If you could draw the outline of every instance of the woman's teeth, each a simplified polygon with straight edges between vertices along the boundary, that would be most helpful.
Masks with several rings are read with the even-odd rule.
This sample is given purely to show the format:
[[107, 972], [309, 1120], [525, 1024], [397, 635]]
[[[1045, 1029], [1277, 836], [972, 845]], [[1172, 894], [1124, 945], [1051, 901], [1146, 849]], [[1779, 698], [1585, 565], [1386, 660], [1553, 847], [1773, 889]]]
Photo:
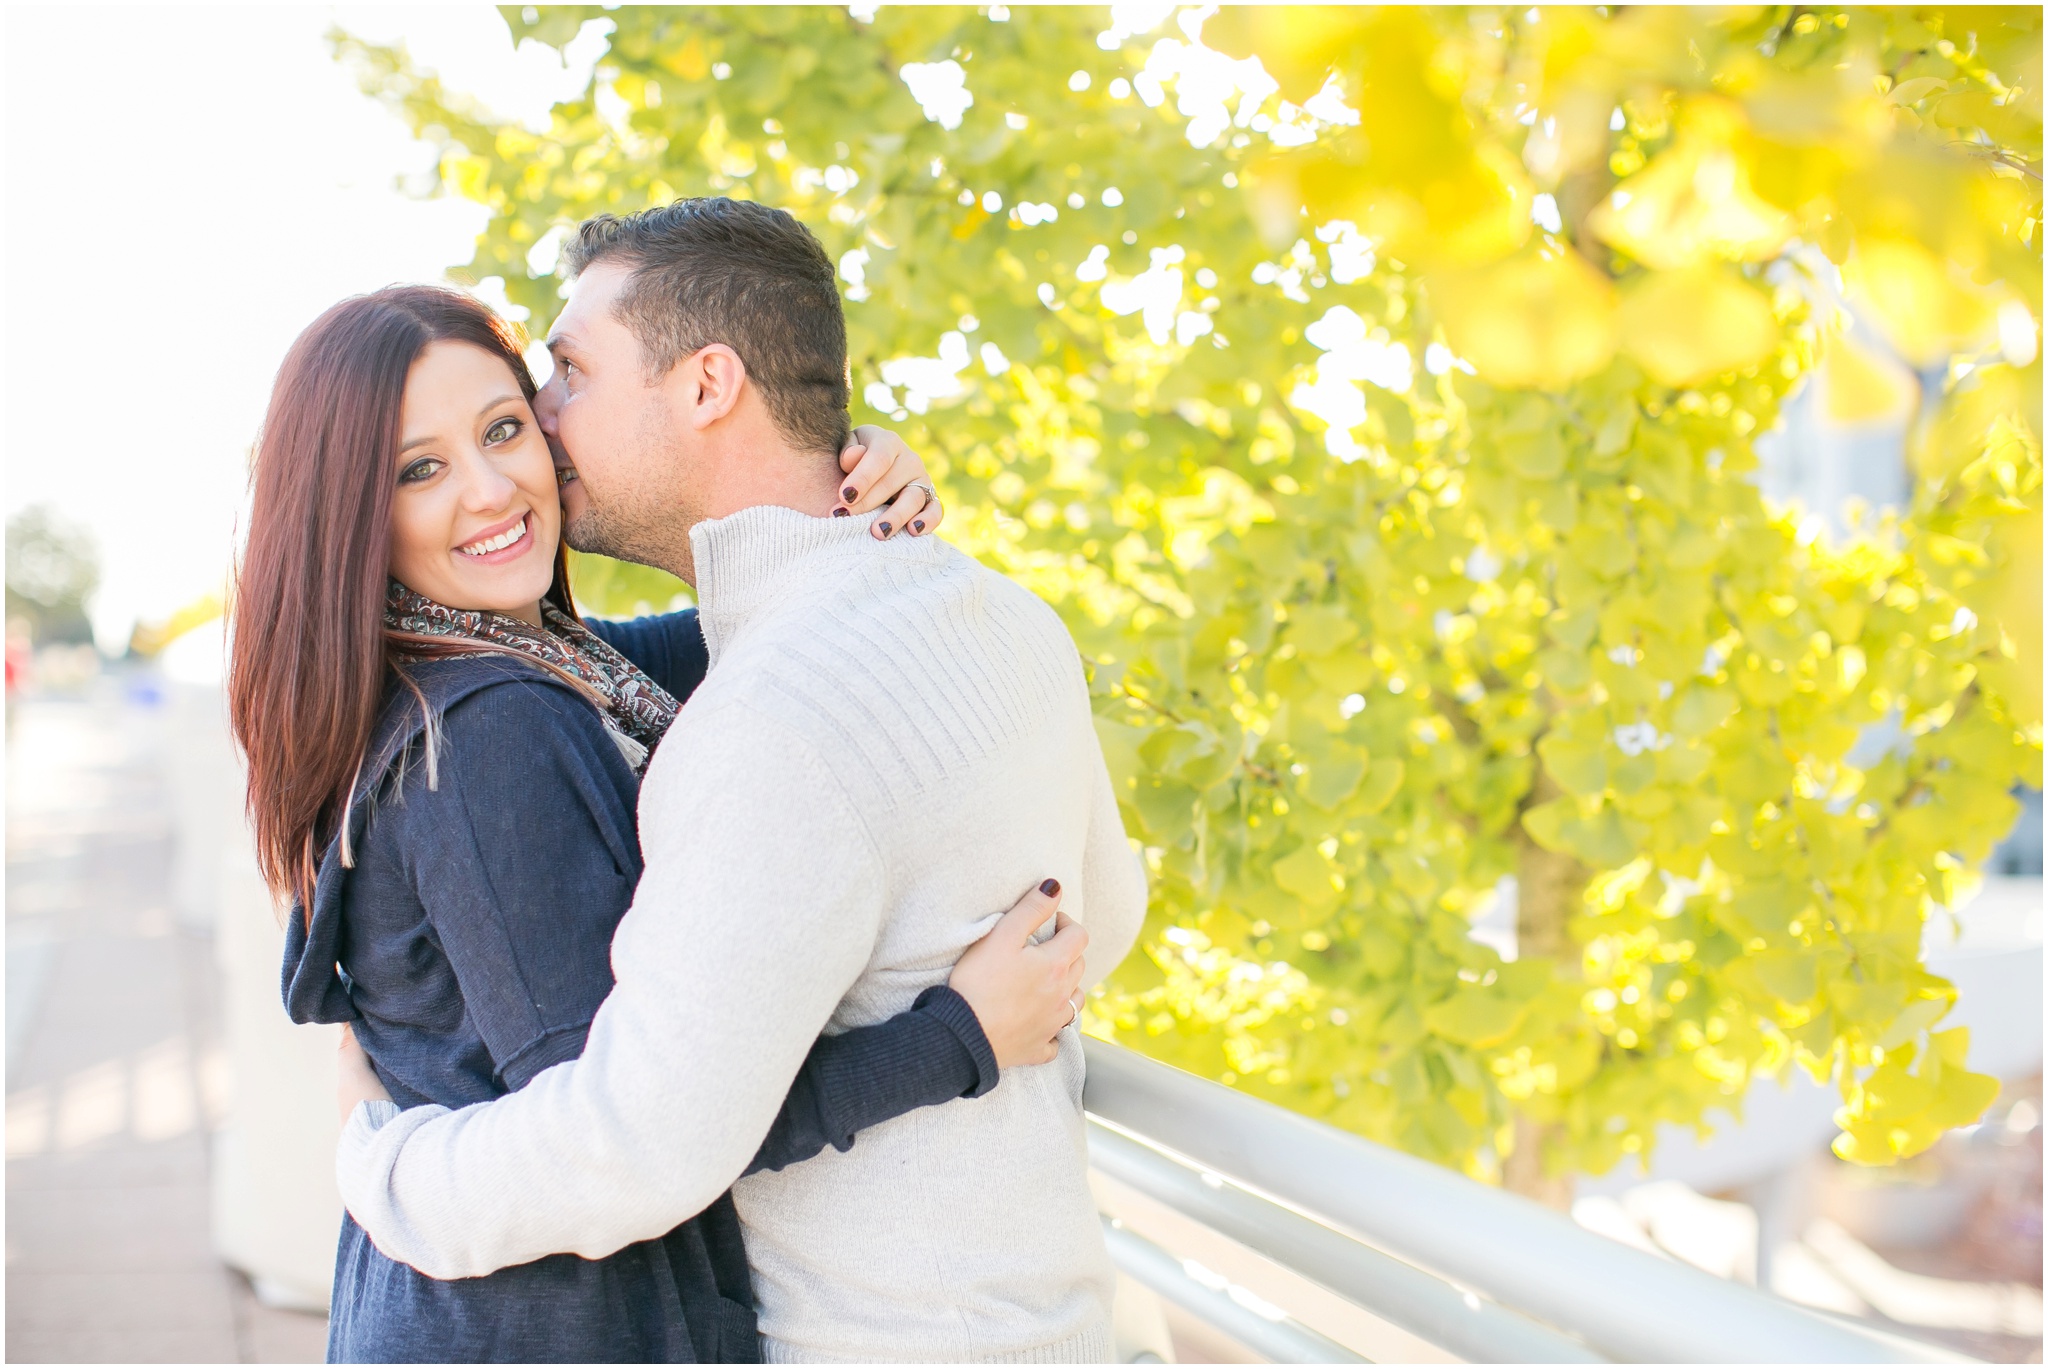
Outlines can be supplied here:
[[502, 549], [515, 543], [526, 535], [529, 518], [522, 518], [514, 527], [494, 537], [462, 546], [458, 550], [469, 556], [483, 556]]

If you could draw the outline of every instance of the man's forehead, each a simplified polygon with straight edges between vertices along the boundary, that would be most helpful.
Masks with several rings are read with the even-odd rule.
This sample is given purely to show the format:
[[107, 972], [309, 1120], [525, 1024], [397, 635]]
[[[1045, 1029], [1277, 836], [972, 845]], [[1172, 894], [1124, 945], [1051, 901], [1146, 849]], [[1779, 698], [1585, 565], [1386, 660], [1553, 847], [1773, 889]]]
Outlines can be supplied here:
[[631, 272], [622, 266], [600, 262], [580, 273], [571, 286], [567, 300], [550, 333], [550, 344], [578, 336], [587, 338], [594, 328], [612, 320], [611, 304], [630, 277]]

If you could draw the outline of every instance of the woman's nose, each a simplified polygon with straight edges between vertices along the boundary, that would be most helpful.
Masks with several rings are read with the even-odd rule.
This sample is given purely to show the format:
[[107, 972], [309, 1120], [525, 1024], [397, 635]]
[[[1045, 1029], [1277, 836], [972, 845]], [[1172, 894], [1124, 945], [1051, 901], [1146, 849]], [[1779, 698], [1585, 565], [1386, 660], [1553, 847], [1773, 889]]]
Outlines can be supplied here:
[[517, 484], [489, 461], [479, 458], [468, 463], [467, 478], [463, 481], [462, 500], [464, 507], [473, 512], [486, 513], [504, 508], [512, 499], [518, 488]]

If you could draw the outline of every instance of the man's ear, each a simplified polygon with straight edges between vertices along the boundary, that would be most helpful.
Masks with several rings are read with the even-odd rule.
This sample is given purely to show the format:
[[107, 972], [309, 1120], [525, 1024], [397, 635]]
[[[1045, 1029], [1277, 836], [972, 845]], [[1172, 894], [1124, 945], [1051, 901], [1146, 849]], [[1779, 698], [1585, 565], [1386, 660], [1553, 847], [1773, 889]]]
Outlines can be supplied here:
[[676, 368], [676, 379], [683, 381], [682, 396], [691, 426], [700, 432], [732, 413], [748, 381], [744, 364], [733, 349], [724, 344], [715, 343], [706, 346]]

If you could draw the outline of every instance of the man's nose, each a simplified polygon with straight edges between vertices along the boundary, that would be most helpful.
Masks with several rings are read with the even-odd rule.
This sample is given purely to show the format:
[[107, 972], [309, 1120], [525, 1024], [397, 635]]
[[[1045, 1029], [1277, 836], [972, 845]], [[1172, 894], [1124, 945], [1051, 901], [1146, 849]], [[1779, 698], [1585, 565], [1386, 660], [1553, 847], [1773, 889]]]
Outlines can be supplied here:
[[537, 392], [534, 405], [536, 419], [544, 434], [550, 438], [557, 437], [556, 423], [560, 405], [561, 378], [557, 373]]

